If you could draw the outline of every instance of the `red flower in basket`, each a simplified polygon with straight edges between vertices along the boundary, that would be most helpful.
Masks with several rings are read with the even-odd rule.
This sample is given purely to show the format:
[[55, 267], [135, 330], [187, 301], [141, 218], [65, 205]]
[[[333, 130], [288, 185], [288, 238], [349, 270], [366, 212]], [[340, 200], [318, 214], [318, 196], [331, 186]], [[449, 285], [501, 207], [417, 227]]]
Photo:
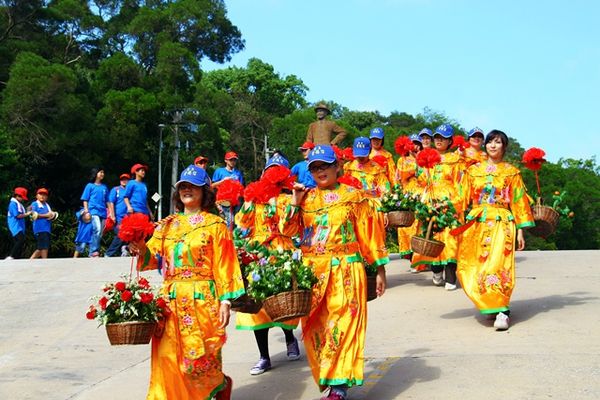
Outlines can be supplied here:
[[425, 149], [418, 153], [416, 160], [417, 161], [417, 165], [423, 168], [431, 168], [441, 162], [441, 156], [437, 150], [433, 149]]
[[451, 146], [451, 148], [458, 148], [461, 152], [470, 147], [470, 143], [468, 141], [467, 142], [463, 136], [458, 135], [453, 138], [453, 142]]
[[146, 214], [140, 213], [135, 213], [125, 216], [122, 220], [118, 235], [121, 240], [125, 242], [137, 242], [142, 241], [153, 234], [154, 229], [154, 225]]
[[525, 167], [533, 171], [537, 171], [541, 169], [542, 165], [546, 160], [544, 159], [545, 153], [542, 149], [533, 147], [525, 151], [522, 157], [522, 161]]
[[384, 156], [380, 155], [379, 155], [372, 157], [372, 160], [382, 167], [385, 167], [387, 164], [387, 160]]
[[216, 202], [225, 206], [229, 206], [236, 207], [239, 203], [239, 198], [243, 196], [244, 188], [242, 184], [238, 180], [234, 179], [229, 179], [224, 181], [219, 186], [217, 192], [216, 198]]
[[363, 189], [362, 185], [359, 179], [348, 174], [342, 175], [344, 176], [339, 177], [337, 181], [338, 183], [342, 183], [355, 188], [358, 189]]
[[399, 136], [396, 140], [394, 144], [394, 148], [396, 153], [401, 156], [405, 156], [406, 155], [412, 151], [414, 147], [414, 145], [412, 141], [409, 137], [405, 136]]

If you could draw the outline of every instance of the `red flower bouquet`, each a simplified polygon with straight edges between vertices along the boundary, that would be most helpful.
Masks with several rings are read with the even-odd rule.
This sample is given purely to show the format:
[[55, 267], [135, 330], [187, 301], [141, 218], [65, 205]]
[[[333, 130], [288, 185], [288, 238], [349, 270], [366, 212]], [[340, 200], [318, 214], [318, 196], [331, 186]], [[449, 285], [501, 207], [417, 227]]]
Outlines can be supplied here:
[[372, 157], [372, 160], [382, 167], [385, 167], [387, 164], [387, 160], [384, 156], [380, 155], [379, 155]]
[[456, 148], [460, 150], [461, 152], [470, 147], [470, 143], [468, 141], [467, 142], [463, 136], [458, 135], [453, 138], [453, 142], [451, 146], [451, 148]]
[[543, 164], [546, 160], [544, 159], [545, 153], [542, 149], [533, 147], [524, 152], [522, 157], [522, 161], [525, 167], [533, 171], [537, 171], [540, 170]]
[[363, 189], [362, 185], [359, 179], [350, 175], [351, 174], [344, 174], [344, 175], [338, 178], [337, 181], [338, 183], [342, 183], [355, 188], [358, 189]]
[[431, 168], [441, 162], [441, 156], [437, 150], [433, 149], [424, 149], [418, 153], [416, 160], [418, 166], [425, 168]]
[[394, 148], [397, 154], [401, 156], [404, 156], [411, 152], [414, 148], [414, 145], [412, 141], [409, 137], [405, 136], [399, 136], [396, 140], [394, 144]]
[[229, 206], [236, 207], [239, 203], [239, 198], [243, 196], [244, 188], [242, 184], [238, 180], [232, 179], [228, 179], [223, 182], [218, 188], [216, 198], [216, 202], [224, 206]]
[[278, 165], [274, 165], [276, 166], [269, 167], [263, 174], [260, 181], [270, 184], [278, 186], [279, 188], [283, 188], [291, 190], [296, 180], [296, 176], [292, 174], [290, 169], [284, 166]]
[[121, 240], [126, 243], [133, 242], [139, 242], [144, 240], [153, 234], [154, 229], [154, 225], [146, 214], [140, 213], [134, 213], [126, 215], [121, 222], [118, 235]]

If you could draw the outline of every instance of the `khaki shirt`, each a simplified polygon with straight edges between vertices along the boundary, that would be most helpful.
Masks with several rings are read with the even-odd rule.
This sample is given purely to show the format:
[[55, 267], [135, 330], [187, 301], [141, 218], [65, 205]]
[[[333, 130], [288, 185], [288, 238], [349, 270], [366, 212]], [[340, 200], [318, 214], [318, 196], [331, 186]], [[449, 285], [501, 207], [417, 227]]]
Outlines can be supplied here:
[[[333, 145], [342, 141], [347, 135], [346, 131], [335, 123], [334, 121], [323, 119], [324, 120], [319, 120], [310, 124], [308, 130], [306, 140], [315, 144], [329, 144]], [[332, 139], [333, 134], [337, 135]]]

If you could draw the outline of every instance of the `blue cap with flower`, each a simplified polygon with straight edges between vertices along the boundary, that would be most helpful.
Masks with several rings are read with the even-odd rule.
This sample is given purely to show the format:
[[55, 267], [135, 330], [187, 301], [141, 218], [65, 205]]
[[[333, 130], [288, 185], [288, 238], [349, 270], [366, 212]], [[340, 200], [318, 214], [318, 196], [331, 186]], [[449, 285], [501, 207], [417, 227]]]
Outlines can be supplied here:
[[449, 138], [453, 137], [453, 128], [451, 125], [447, 124], [442, 124], [436, 128], [435, 133], [436, 134], [440, 135], [445, 138]]
[[333, 148], [329, 145], [324, 145], [320, 144], [315, 146], [309, 153], [308, 158], [308, 165], [316, 161], [321, 161], [327, 163], [332, 163], [337, 160], [335, 152]]
[[352, 147], [353, 156], [356, 157], [366, 157], [369, 155], [371, 148], [370, 140], [368, 138], [364, 137], [358, 137], [354, 140], [353, 149]]
[[176, 188], [183, 182], [187, 182], [199, 187], [206, 185], [209, 181], [206, 171], [202, 168], [192, 164], [187, 167], [187, 168], [183, 170], [180, 176], [180, 180], [175, 184]]
[[267, 162], [265, 166], [265, 170], [270, 167], [276, 165], [283, 166], [287, 168], [289, 168], [289, 161], [284, 157], [278, 153], [274, 155], [267, 161]]
[[418, 135], [420, 134], [411, 134], [409, 137], [411, 141], [421, 143], [422, 145], [422, 141], [420, 136]]
[[423, 128], [418, 134], [420, 138], [421, 138], [426, 135], [430, 137], [433, 137], [432, 131], [431, 130], [427, 128]]
[[384, 133], [383, 128], [377, 127], [370, 129], [370, 138], [383, 139], [384, 137]]
[[468, 132], [468, 136], [469, 138], [473, 136], [478, 133], [484, 136], [485, 136], [484, 133], [479, 127], [475, 127]]

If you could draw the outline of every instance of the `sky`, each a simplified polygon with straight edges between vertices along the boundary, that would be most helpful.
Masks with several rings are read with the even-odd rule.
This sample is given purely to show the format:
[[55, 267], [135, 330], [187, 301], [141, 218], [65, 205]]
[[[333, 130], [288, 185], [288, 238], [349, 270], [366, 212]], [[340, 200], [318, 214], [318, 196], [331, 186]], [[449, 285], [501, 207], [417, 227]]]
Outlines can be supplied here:
[[562, 158], [587, 159], [600, 154], [600, 124], [595, 120], [600, 114], [600, 8], [600, 2], [593, 0], [525, 0], [517, 1], [444, 0], [225, 0], [229, 20], [240, 29], [246, 49], [234, 55], [230, 63], [218, 64], [202, 61], [202, 69], [209, 70], [232, 66], [245, 67], [249, 58], [257, 58], [272, 65], [281, 76], [296, 75], [308, 86], [307, 100], [314, 103], [322, 99], [335, 102], [355, 111], [378, 111], [384, 115], [394, 111], [419, 114], [427, 107], [450, 117], [466, 129], [477, 126], [486, 131], [498, 128], [519, 141], [523, 148], [538, 147], [545, 151], [547, 160], [555, 162]]

